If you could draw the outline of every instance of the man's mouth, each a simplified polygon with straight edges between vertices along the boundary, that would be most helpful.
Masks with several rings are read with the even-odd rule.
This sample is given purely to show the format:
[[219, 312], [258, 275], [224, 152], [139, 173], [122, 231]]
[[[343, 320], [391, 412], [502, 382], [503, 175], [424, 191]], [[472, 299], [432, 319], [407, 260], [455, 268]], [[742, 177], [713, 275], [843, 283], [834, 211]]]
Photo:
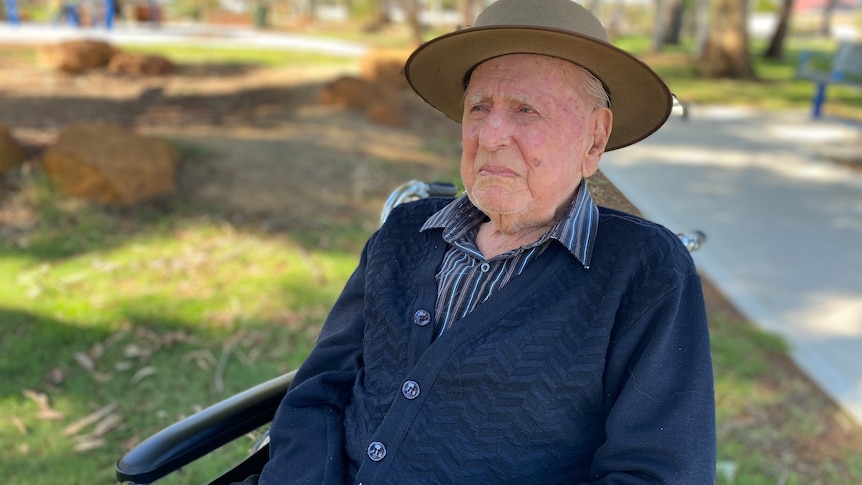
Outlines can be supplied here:
[[477, 175], [486, 176], [511, 177], [517, 177], [519, 175], [512, 170], [508, 168], [500, 166], [487, 165], [480, 168]]

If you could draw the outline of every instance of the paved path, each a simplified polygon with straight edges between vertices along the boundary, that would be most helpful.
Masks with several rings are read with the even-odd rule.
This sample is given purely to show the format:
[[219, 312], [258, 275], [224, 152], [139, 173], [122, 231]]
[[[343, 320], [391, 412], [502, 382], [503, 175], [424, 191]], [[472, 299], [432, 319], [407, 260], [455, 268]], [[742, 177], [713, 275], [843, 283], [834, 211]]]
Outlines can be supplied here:
[[112, 30], [107, 30], [103, 27], [87, 28], [78, 28], [70, 26], [26, 23], [16, 26], [0, 21], [0, 42], [12, 43], [40, 44], [61, 40], [81, 38], [100, 39], [119, 45], [146, 44], [178, 44], [207, 46], [223, 48], [246, 46], [260, 49], [314, 51], [333, 55], [358, 56], [365, 52], [367, 46], [351, 42], [325, 39], [318, 37], [288, 34], [248, 28], [212, 26], [191, 23], [187, 24], [165, 24], [157, 28], [147, 24], [136, 24], [118, 23]]
[[785, 338], [798, 365], [862, 424], [862, 172], [830, 161], [830, 157], [862, 157], [862, 124], [831, 119], [812, 121], [806, 113], [760, 113], [738, 109], [693, 109], [688, 121], [675, 116], [657, 133], [637, 145], [607, 154], [601, 163], [604, 174], [648, 217], [678, 231], [700, 228], [708, 234], [708, 242], [694, 257], [699, 267], [750, 320]]

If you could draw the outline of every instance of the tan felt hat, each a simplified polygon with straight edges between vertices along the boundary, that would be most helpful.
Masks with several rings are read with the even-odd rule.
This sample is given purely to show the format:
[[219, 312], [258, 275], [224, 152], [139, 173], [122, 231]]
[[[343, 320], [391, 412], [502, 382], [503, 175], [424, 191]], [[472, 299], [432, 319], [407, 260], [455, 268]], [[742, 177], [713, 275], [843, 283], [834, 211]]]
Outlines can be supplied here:
[[588, 70], [603, 83], [610, 96], [614, 119], [612, 131], [606, 150], [612, 150], [632, 144], [652, 134], [667, 120], [672, 108], [672, 98], [668, 88], [652, 69], [630, 54], [610, 44], [605, 30], [597, 18], [580, 5], [569, 0], [498, 0], [481, 13], [472, 27], [441, 36], [420, 46], [408, 59], [405, 68], [406, 78], [415, 92], [431, 105], [454, 120], [461, 122], [464, 90], [470, 74], [477, 65], [489, 59], [504, 55], [519, 53], [540, 54], [568, 60]]

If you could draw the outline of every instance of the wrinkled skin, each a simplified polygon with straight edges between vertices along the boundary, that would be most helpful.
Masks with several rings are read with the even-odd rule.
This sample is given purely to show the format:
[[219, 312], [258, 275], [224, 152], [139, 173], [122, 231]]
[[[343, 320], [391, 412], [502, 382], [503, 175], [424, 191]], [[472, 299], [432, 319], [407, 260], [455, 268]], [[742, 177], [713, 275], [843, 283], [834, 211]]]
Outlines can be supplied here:
[[571, 201], [581, 180], [596, 171], [611, 131], [612, 114], [608, 108], [596, 108], [579, 80], [588, 74], [574, 64], [557, 58], [527, 54], [512, 54], [485, 61], [474, 70], [465, 94], [462, 128], [463, 150], [461, 164], [461, 176], [470, 200], [491, 219], [481, 226], [477, 239], [479, 248], [487, 258], [538, 240], [555, 222]]

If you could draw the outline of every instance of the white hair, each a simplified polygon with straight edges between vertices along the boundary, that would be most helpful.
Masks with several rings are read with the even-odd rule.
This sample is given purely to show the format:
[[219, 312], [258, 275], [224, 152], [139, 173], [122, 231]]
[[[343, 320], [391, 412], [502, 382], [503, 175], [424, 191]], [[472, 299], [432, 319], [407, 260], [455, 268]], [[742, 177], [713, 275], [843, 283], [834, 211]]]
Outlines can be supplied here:
[[580, 77], [580, 83], [590, 100], [593, 108], [597, 109], [610, 107], [610, 97], [602, 82], [588, 70], [580, 66], [577, 67], [586, 75]]

